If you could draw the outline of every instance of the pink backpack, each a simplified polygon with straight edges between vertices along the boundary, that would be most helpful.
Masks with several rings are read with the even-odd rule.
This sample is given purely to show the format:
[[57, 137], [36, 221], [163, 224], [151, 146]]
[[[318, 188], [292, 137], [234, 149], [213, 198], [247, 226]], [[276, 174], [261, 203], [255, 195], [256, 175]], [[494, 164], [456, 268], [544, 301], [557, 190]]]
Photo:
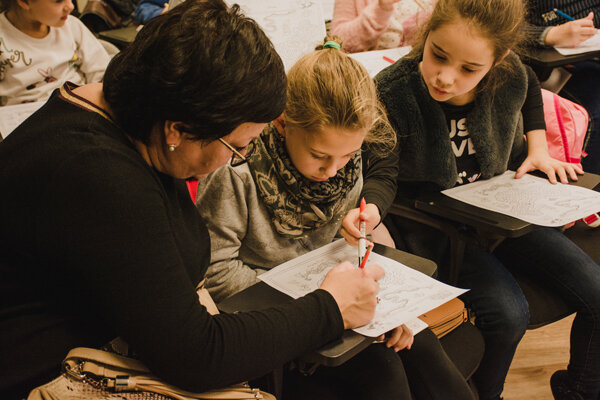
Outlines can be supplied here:
[[588, 114], [584, 107], [559, 96], [552, 92], [542, 89], [542, 95], [543, 99], [546, 128], [546, 137], [550, 156], [559, 160], [581, 165], [581, 158], [587, 155], [583, 152], [583, 148], [588, 126]]
[[[589, 121], [587, 112], [584, 107], [559, 96], [552, 92], [542, 89], [542, 95], [543, 99], [546, 128], [546, 137], [550, 156], [556, 159], [572, 163], [576, 163], [581, 167], [581, 158], [586, 156], [583, 147]], [[584, 223], [591, 227], [596, 227], [600, 226], [600, 215], [597, 213], [582, 219]]]

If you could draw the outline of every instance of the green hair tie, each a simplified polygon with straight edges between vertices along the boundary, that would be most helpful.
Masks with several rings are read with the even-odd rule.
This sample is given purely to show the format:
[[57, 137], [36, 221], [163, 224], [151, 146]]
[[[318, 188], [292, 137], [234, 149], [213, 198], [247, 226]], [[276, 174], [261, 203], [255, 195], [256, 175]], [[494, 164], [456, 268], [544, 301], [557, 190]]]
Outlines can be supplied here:
[[328, 41], [323, 45], [323, 49], [330, 48], [337, 49], [335, 50], [340, 50], [340, 44], [334, 41]]

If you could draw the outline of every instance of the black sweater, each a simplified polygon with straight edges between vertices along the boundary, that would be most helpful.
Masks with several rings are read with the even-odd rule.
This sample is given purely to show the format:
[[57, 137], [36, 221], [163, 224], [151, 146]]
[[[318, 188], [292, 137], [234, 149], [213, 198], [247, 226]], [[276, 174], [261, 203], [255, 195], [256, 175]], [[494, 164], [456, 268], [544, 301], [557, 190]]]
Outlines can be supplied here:
[[319, 290], [298, 300], [266, 311], [211, 317], [199, 303], [195, 291], [196, 284], [202, 279], [209, 261], [209, 237], [183, 182], [157, 172], [144, 161], [119, 128], [99, 114], [79, 107], [61, 97], [57, 91], [47, 103], [0, 144], [0, 398], [7, 399], [26, 394], [32, 387], [57, 376], [61, 361], [70, 348], [79, 346], [98, 347], [116, 336], [123, 337], [154, 373], [171, 383], [191, 391], [200, 391], [260, 376], [301, 354], [339, 337], [343, 330], [343, 323], [335, 301], [326, 291]]
[[594, 24], [596, 28], [600, 27], [600, 0], [531, 0], [526, 3], [529, 7], [527, 17], [529, 25], [527, 30], [533, 39], [537, 40], [544, 31], [546, 27], [558, 25], [569, 21], [558, 14], [553, 13], [553, 9], [556, 8], [570, 16], [576, 19], [580, 19], [586, 17], [590, 11], [594, 11]]

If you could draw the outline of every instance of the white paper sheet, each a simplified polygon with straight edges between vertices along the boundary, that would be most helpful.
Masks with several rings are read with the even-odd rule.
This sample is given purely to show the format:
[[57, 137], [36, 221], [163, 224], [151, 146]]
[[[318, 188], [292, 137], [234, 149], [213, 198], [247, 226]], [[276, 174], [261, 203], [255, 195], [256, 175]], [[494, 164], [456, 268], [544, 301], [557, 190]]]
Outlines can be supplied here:
[[333, 19], [334, 6], [335, 0], [320, 0], [322, 7], [323, 13], [323, 17], [325, 21], [329, 21]]
[[600, 31], [597, 31], [596, 34], [585, 41], [578, 46], [573, 48], [567, 47], [554, 47], [558, 52], [563, 55], [568, 55], [584, 53], [594, 51], [600, 51]]
[[[374, 319], [368, 324], [353, 330], [359, 333], [371, 337], [376, 337], [404, 323], [409, 322], [418, 316], [440, 305], [465, 292], [466, 290], [453, 287], [442, 283], [426, 275], [408, 267], [398, 262], [371, 252], [369, 263], [378, 264], [385, 270], [386, 274], [384, 278], [379, 281], [380, 291], [378, 295], [380, 302], [377, 306]], [[344, 261], [349, 261], [357, 265], [357, 249], [348, 245], [341, 239], [328, 245], [282, 264], [259, 276], [261, 280], [278, 290], [294, 298], [298, 298], [315, 290], [319, 287], [327, 272], [334, 266]]]
[[389, 66], [402, 57], [410, 52], [411, 48], [410, 46], [397, 48], [371, 51], [349, 54], [349, 56], [360, 62], [367, 70], [372, 78], [383, 69]]
[[41, 101], [37, 102], [27, 103], [4, 106], [0, 107], [0, 137], [5, 138], [19, 125], [33, 113], [39, 109], [46, 101]]
[[442, 191], [445, 195], [478, 207], [511, 216], [536, 225], [555, 227], [561, 226], [600, 211], [600, 193], [584, 188], [566, 184], [551, 184], [547, 179], [533, 176], [528, 174], [519, 179], [514, 179], [515, 171], [506, 171], [505, 173], [487, 180], [481, 180], [446, 190]]
[[304, 55], [314, 50], [317, 45], [322, 44], [326, 34], [325, 22], [320, 0], [227, 0], [228, 5], [238, 3], [246, 15], [254, 19], [261, 27], [273, 43], [276, 50], [282, 59], [286, 70], [290, 69], [296, 61]]

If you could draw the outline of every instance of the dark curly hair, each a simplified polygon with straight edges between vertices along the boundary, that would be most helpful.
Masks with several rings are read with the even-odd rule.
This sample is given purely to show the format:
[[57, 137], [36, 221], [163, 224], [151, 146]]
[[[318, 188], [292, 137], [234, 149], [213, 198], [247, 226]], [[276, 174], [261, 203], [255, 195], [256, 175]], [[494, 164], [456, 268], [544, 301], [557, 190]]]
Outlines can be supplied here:
[[266, 123], [278, 117], [286, 106], [286, 77], [282, 61], [270, 41], [255, 21], [242, 15], [237, 4], [230, 8], [221, 0], [188, 0], [147, 23], [131, 44], [114, 57], [108, 66], [104, 77], [103, 92], [114, 117], [130, 136], [147, 144], [152, 127], [167, 120], [183, 122], [192, 140], [211, 141], [226, 135], [244, 122]]

